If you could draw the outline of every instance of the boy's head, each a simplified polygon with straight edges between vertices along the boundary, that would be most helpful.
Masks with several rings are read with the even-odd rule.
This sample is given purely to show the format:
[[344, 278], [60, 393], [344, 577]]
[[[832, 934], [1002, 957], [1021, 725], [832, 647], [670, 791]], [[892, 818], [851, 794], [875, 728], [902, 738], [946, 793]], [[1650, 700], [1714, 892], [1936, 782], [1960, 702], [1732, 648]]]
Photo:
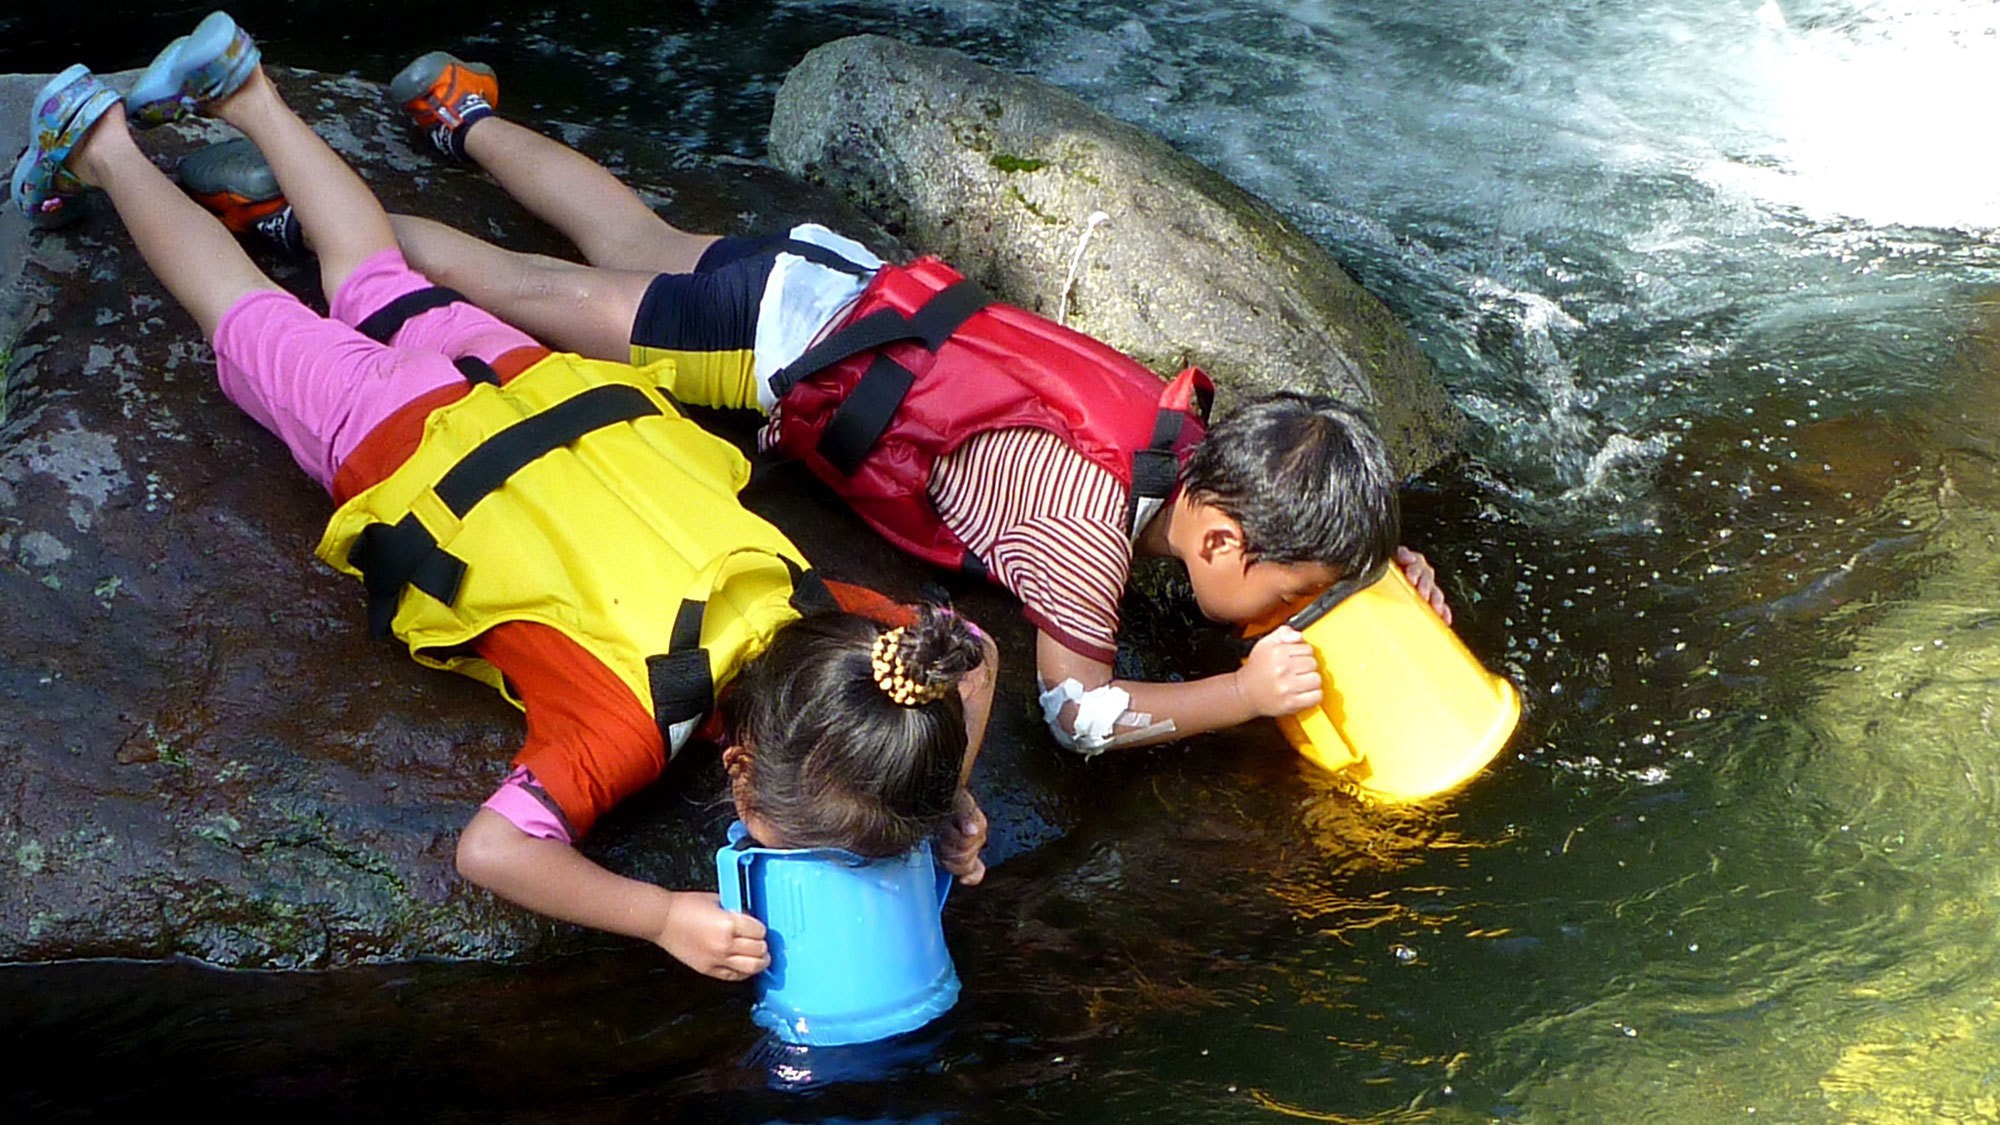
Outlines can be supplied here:
[[1286, 392], [1248, 401], [1213, 425], [1182, 468], [1177, 523], [1183, 523], [1181, 558], [1187, 563], [1198, 603], [1210, 618], [1239, 624], [1260, 621], [1281, 607], [1309, 597], [1343, 576], [1370, 571], [1392, 556], [1400, 538], [1396, 483], [1386, 447], [1365, 415], [1330, 398]]

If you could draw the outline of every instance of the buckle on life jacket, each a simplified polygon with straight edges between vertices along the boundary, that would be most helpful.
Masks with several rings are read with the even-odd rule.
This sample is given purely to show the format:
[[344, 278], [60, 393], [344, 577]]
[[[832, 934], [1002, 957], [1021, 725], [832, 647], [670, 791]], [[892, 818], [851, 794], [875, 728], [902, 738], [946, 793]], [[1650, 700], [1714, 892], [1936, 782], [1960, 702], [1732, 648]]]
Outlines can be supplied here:
[[1146, 448], [1133, 452], [1132, 482], [1127, 505], [1127, 526], [1135, 534], [1165, 502], [1177, 484], [1179, 472], [1178, 446], [1186, 421], [1191, 417], [1205, 425], [1213, 404], [1214, 390], [1211, 379], [1199, 367], [1189, 366], [1181, 371], [1162, 391], [1151, 438]]
[[[483, 498], [502, 486], [513, 474], [540, 457], [603, 427], [659, 413], [659, 408], [635, 387], [616, 385], [596, 387], [504, 429], [465, 454], [432, 488], [451, 513], [461, 519]], [[393, 525], [373, 523], [361, 532], [348, 560], [360, 571], [368, 594], [370, 629], [378, 637], [388, 637], [402, 591], [412, 585], [447, 605], [455, 600], [467, 564], [441, 548], [432, 532], [411, 512]]]
[[[710, 655], [700, 641], [707, 603], [706, 590], [701, 598], [685, 597], [676, 613], [666, 653], [648, 656], [646, 664], [655, 720], [670, 753], [680, 746], [714, 707], [715, 691]], [[839, 607], [815, 570], [801, 567], [795, 560], [779, 554], [790, 575], [793, 592], [789, 602], [802, 615]]]

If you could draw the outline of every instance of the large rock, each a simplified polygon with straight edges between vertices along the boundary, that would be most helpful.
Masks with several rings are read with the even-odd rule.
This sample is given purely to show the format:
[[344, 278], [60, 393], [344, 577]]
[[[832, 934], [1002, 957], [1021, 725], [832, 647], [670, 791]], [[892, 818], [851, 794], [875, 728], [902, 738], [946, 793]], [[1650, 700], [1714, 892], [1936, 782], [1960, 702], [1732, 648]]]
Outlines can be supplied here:
[[[458, 881], [450, 866], [457, 831], [500, 775], [522, 736], [520, 716], [473, 682], [418, 668], [363, 628], [358, 587], [310, 560], [329, 505], [274, 439], [221, 397], [206, 344], [140, 261], [105, 200], [78, 228], [31, 236], [11, 204], [0, 223], [0, 372], [0, 687], [0, 961], [183, 954], [230, 965], [314, 966], [422, 956], [507, 957], [571, 948], [585, 938], [573, 928], [546, 924]], [[435, 216], [524, 250], [570, 252], [478, 175], [416, 152], [376, 86], [346, 78], [278, 73], [289, 98], [396, 208]], [[672, 154], [578, 130], [567, 136], [626, 174], [674, 221], [696, 230], [771, 229], [809, 218], [889, 240], [837, 200], [754, 164], [688, 168]], [[714, 754], [692, 760], [593, 835], [591, 850], [618, 869], [679, 886], [713, 884], [710, 856], [726, 818]], [[925, 577], [793, 470], [763, 473], [745, 498], [791, 532], [823, 569], [910, 596]], [[1072, 816], [1059, 789], [1034, 781], [1056, 762], [1030, 716], [1017, 707], [1000, 714], [981, 783], [998, 830], [995, 859], [1059, 832]], [[1017, 677], [1028, 668], [1028, 632], [1004, 600], [974, 595], [970, 612], [995, 626]], [[0, 151], [16, 152], [36, 76], [0, 77]], [[197, 121], [143, 139], [164, 162], [226, 131]], [[309, 264], [268, 262], [279, 280], [310, 295], [317, 285]]]
[[919, 48], [878, 36], [857, 36], [814, 49], [788, 76], [778, 94], [770, 132], [769, 157], [781, 168], [835, 189], [920, 252], [939, 255], [1004, 298], [1103, 339], [1164, 374], [1190, 362], [1206, 368], [1226, 391], [1245, 393], [1286, 388], [1329, 392], [1373, 410], [1403, 472], [1422, 472], [1449, 450], [1459, 418], [1408, 330], [1321, 248], [1262, 201], [1141, 129], [1117, 122], [1042, 82], [997, 72], [950, 50]]

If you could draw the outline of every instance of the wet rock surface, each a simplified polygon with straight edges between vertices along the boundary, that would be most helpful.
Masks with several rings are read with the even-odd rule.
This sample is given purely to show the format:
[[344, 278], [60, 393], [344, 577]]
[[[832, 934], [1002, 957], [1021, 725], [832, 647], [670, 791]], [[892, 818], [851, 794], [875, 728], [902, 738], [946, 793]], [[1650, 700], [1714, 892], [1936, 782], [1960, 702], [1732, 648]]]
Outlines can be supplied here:
[[[274, 439], [220, 395], [207, 345], [142, 263], [102, 197], [79, 227], [31, 235], [11, 204], [0, 219], [0, 344], [8, 353], [0, 445], [0, 787], [0, 961], [184, 955], [233, 966], [315, 967], [427, 956], [505, 958], [556, 953], [604, 939], [535, 918], [457, 880], [450, 862], [458, 830], [504, 771], [523, 730], [518, 713], [474, 682], [422, 669], [365, 633], [359, 588], [310, 558], [330, 505]], [[374, 84], [321, 74], [276, 72], [287, 95], [393, 208], [436, 217], [523, 250], [572, 253], [480, 176], [419, 151]], [[638, 142], [558, 126], [559, 133], [629, 177], [670, 220], [691, 229], [746, 233], [815, 218], [893, 247], [895, 241], [826, 193], [749, 163], [698, 164]], [[676, 886], [713, 885], [712, 853], [727, 819], [714, 751], [693, 750], [653, 789], [599, 827], [587, 849], [616, 869]], [[794, 468], [769, 467], [752, 483], [745, 500], [785, 528], [826, 572], [913, 597], [929, 575], [897, 555]], [[1025, 708], [1003, 706], [979, 784], [996, 824], [995, 859], [1034, 845], [1071, 822], [1074, 785]], [[1005, 599], [973, 590], [961, 604], [996, 629], [1015, 678], [1029, 668], [1029, 634]], [[16, 153], [36, 76], [0, 76], [0, 150]], [[188, 122], [141, 138], [163, 166], [229, 131], [214, 122]], [[318, 301], [311, 264], [259, 258], [279, 281]], [[724, 418], [725, 431], [747, 440], [748, 427]]]
[[1372, 409], [1404, 473], [1422, 472], [1448, 452], [1460, 427], [1456, 411], [1407, 328], [1317, 244], [1263, 202], [1146, 131], [1113, 120], [1047, 84], [991, 69], [951, 50], [914, 47], [879, 36], [854, 36], [814, 49], [787, 77], [777, 97], [768, 147], [778, 167], [831, 187], [922, 253], [937, 254], [1002, 297], [1105, 340], [1164, 374], [1192, 362], [1210, 371], [1226, 394], [1288, 389], [1320, 390]]

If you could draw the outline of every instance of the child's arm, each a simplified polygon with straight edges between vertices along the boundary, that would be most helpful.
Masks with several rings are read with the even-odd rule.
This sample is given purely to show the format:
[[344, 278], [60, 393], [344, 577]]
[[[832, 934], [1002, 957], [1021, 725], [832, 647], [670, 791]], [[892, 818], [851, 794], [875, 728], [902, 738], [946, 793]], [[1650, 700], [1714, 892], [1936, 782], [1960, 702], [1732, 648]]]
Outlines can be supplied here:
[[1059, 740], [1089, 755], [1113, 747], [1146, 746], [1238, 725], [1259, 717], [1290, 714], [1320, 703], [1322, 695], [1316, 658], [1297, 630], [1279, 628], [1258, 641], [1244, 666], [1234, 671], [1188, 682], [1152, 682], [1114, 679], [1111, 665], [1074, 652], [1046, 633], [1037, 635], [1037, 672], [1044, 689], [1044, 714]]
[[982, 662], [960, 679], [958, 687], [963, 705], [967, 736], [967, 747], [952, 821], [939, 840], [939, 860], [964, 885], [975, 885], [983, 879], [985, 868], [981, 855], [988, 833], [988, 821], [968, 788], [974, 765], [981, 748], [992, 707], [998, 675], [998, 650], [993, 640], [981, 632], [980, 637], [984, 654]]
[[763, 970], [770, 962], [763, 924], [749, 915], [725, 911], [715, 893], [671, 890], [611, 873], [563, 842], [530, 836], [492, 809], [481, 808], [462, 832], [456, 852], [456, 867], [463, 877], [518, 905], [549, 916], [606, 931], [651, 941], [694, 970], [724, 980], [743, 980]]
[[999, 655], [996, 644], [991, 637], [980, 630], [977, 634], [983, 651], [981, 663], [963, 675], [957, 685], [961, 698], [967, 734], [967, 745], [960, 777], [961, 788], [968, 785], [978, 756], [981, 750], [997, 687]]
[[[1260, 638], [1241, 669], [1190, 682], [1151, 682], [1114, 679], [1111, 665], [1073, 651], [1044, 631], [1037, 634], [1037, 672], [1042, 686], [1045, 718], [1061, 741], [1090, 755], [1109, 748], [1147, 746], [1233, 726], [1258, 718], [1292, 714], [1321, 703], [1323, 687], [1314, 653], [1298, 631], [1284, 626]], [[1422, 554], [1399, 545], [1393, 557], [1421, 596], [1449, 626], [1453, 615], [1430, 563]]]

